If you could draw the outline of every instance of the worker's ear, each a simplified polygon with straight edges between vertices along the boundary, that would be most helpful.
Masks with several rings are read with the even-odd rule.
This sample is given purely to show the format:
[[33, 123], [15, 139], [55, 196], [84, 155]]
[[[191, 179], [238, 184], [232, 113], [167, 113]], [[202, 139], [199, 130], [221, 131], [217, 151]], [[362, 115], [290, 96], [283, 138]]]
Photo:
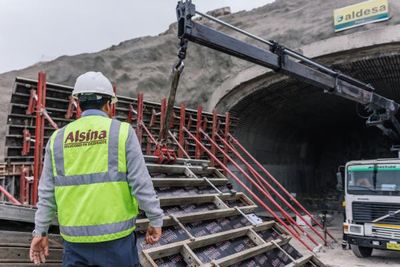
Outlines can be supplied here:
[[112, 117], [112, 113], [111, 115], [112, 110], [111, 105], [111, 101], [107, 101], [106, 104], [105, 103], [102, 109], [105, 113], [107, 113], [110, 118]]

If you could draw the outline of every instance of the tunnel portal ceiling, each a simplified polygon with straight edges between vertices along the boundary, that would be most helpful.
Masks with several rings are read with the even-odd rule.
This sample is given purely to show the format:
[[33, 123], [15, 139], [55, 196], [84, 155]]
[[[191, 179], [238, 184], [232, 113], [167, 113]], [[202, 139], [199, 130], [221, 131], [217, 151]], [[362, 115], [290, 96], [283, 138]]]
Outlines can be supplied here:
[[[350, 124], [365, 125], [365, 120], [359, 117], [357, 113], [363, 114], [363, 107], [351, 101], [335, 96], [323, 93], [322, 89], [316, 88], [307, 84], [288, 78], [283, 81], [258, 90], [239, 101], [230, 111], [239, 118], [239, 128], [244, 127], [252, 127], [274, 122], [275, 125], [282, 124], [291, 125], [298, 130], [304, 130], [308, 129], [314, 125], [319, 125], [322, 127], [329, 127], [329, 125], [340, 125], [344, 126]], [[361, 80], [371, 84], [376, 88], [376, 92], [384, 96], [391, 98], [400, 103], [400, 54], [391, 54], [389, 55], [374, 57], [366, 57], [362, 59], [344, 64], [335, 64], [334, 68]]]
[[[240, 120], [236, 130], [236, 134], [240, 140], [282, 183], [291, 192], [297, 192], [301, 197], [318, 196], [324, 198], [330, 194], [336, 194], [336, 173], [338, 166], [342, 165], [351, 160], [395, 156], [389, 149], [392, 143], [381, 134], [380, 130], [374, 127], [366, 127], [365, 120], [358, 115], [357, 109], [364, 109], [354, 102], [332, 95], [324, 94], [322, 90], [290, 78], [284, 79], [277, 79], [279, 74], [266, 74], [252, 84], [249, 81], [244, 89], [254, 92], [239, 101], [230, 111]], [[400, 83], [400, 54], [392, 54], [387, 56], [367, 57], [344, 64], [334, 65], [336, 69], [372, 84], [380, 95], [392, 98], [400, 103], [399, 87]], [[279, 81], [274, 84], [270, 80]]]

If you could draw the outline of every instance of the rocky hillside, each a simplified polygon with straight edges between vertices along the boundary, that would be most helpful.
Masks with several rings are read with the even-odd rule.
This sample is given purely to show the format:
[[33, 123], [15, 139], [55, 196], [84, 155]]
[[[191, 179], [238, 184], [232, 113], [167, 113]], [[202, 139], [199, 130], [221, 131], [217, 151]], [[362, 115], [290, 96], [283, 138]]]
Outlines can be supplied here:
[[[119, 94], [135, 97], [138, 91], [144, 91], [146, 100], [159, 100], [162, 96], [167, 95], [169, 75], [176, 58], [178, 40], [176, 36], [176, 24], [172, 24], [169, 29], [157, 36], [145, 37], [129, 40], [96, 53], [90, 53], [71, 56], [63, 56], [49, 62], [42, 62], [21, 70], [0, 74], [0, 87], [2, 94], [0, 101], [1, 114], [0, 119], [4, 123], [14, 77], [19, 76], [36, 79], [38, 71], [45, 71], [50, 82], [72, 85], [79, 74], [91, 70], [101, 71], [117, 85]], [[355, 3], [360, 0], [337, 0], [333, 1], [317, 0], [278, 0], [271, 4], [249, 11], [225, 15], [222, 19], [234, 25], [267, 39], [273, 39], [294, 48], [337, 35], [350, 34], [356, 31], [362, 31], [387, 25], [400, 23], [400, 2], [396, 0], [390, 0], [390, 4], [392, 19], [386, 22], [368, 25], [339, 33], [333, 33], [333, 9]], [[200, 103], [204, 104], [208, 101], [212, 91], [226, 80], [236, 76], [242, 70], [249, 67], [248, 63], [194, 44], [189, 44], [186, 68], [178, 91], [177, 102], [185, 101], [188, 105], [193, 107]], [[222, 29], [214, 24], [209, 24], [218, 29]], [[224, 30], [230, 34], [234, 33]]]

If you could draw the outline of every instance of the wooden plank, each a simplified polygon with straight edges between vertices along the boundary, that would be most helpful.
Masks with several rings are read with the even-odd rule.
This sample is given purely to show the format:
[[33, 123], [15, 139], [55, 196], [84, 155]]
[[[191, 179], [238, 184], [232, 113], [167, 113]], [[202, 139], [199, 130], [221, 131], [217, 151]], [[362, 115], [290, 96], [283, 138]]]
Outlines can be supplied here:
[[175, 215], [170, 215], [170, 216], [178, 225], [184, 232], [185, 230], [186, 235], [188, 236], [190, 240], [195, 240], [195, 238], [190, 232], [178, 219]]
[[227, 240], [246, 235], [248, 230], [252, 228], [252, 226], [246, 226], [240, 228], [226, 231], [197, 238], [196, 241], [190, 241], [189, 239], [166, 245], [157, 247], [153, 247], [142, 251], [148, 254], [152, 259], [156, 259], [177, 254], [184, 244], [188, 245], [190, 249], [194, 249], [216, 243], [222, 241]]
[[218, 209], [228, 209], [229, 207], [223, 202], [219, 196], [217, 196], [215, 197], [213, 202]]
[[[31, 208], [26, 206], [19, 206], [2, 203], [0, 203], [0, 219], [5, 220], [21, 222], [34, 223], [34, 217], [36, 210], [35, 208]], [[56, 220], [57, 219], [53, 220], [52, 225], [58, 225], [58, 221]]]
[[186, 168], [189, 168], [194, 174], [199, 175], [206, 175], [214, 174], [216, 170], [214, 167], [208, 167], [204, 168], [203, 166], [196, 166], [176, 165], [177, 164], [171, 165], [159, 164], [147, 163], [146, 165], [150, 173], [156, 173], [177, 174], [184, 174]]
[[[29, 264], [29, 248], [28, 248], [2, 246], [0, 248], [0, 262], [4, 263], [19, 262], [28, 262]], [[63, 250], [55, 248], [56, 249], [51, 249], [51, 250], [47, 259], [48, 262], [59, 262], [62, 257]]]
[[[182, 223], [187, 223], [191, 222], [208, 220], [220, 218], [224, 217], [228, 217], [236, 215], [240, 215], [240, 214], [237, 210], [233, 208], [228, 208], [230, 209], [224, 209], [208, 211], [182, 215], [177, 216]], [[239, 209], [246, 213], [248, 213], [253, 212], [256, 208], [256, 206], [248, 206], [244, 207], [240, 207]]]
[[159, 197], [160, 202], [161, 206], [168, 206], [184, 204], [190, 204], [194, 203], [198, 204], [203, 203], [211, 203], [215, 200], [215, 196], [219, 194], [202, 194], [204, 195], [188, 196], [179, 196], [163, 197]]
[[206, 246], [223, 241], [228, 240], [247, 235], [248, 230], [252, 228], [252, 226], [247, 226], [243, 227], [226, 231], [209, 235], [196, 238], [196, 240], [192, 242], [191, 241], [188, 245], [191, 249], [195, 249]]
[[[8, 246], [25, 247], [29, 247], [32, 239], [32, 234], [29, 232], [4, 231], [3, 231], [0, 231], [0, 246]], [[63, 239], [58, 235], [50, 234], [49, 237], [49, 244], [50, 248], [63, 248]]]
[[268, 251], [274, 248], [276, 246], [275, 245], [269, 242], [264, 244], [253, 247], [237, 253], [233, 254], [230, 255], [217, 260], [212, 261], [211, 265], [217, 265], [221, 267], [229, 266], [259, 255]]
[[203, 264], [201, 261], [193, 251], [189, 248], [187, 244], [184, 244], [181, 251], [181, 255], [182, 255], [184, 259], [187, 264], [187, 266], [194, 267], [202, 266]]
[[34, 215], [36, 211], [36, 209], [22, 206], [18, 206], [10, 204], [2, 203], [0, 203], [0, 219], [24, 222], [34, 222]]
[[198, 178], [196, 174], [187, 166], [186, 167], [184, 173], [188, 178]]
[[[152, 178], [152, 180], [154, 187], [188, 187], [203, 186], [207, 186], [211, 187], [206, 180], [199, 178], [201, 179], [193, 178]], [[209, 179], [210, 183], [211, 181], [215, 186], [224, 185], [228, 183], [228, 179], [223, 179], [217, 178], [219, 179]]]
[[154, 261], [149, 255], [149, 254], [144, 251], [142, 251], [139, 255], [140, 266], [143, 267], [157, 267], [157, 265]]
[[326, 265], [318, 258], [314, 255], [311, 260], [310, 262], [316, 266], [321, 267], [326, 267]]
[[311, 254], [309, 255], [305, 255], [302, 257], [294, 261], [287, 265], [285, 266], [290, 267], [298, 267], [302, 266], [310, 261], [313, 257], [313, 255]]
[[277, 240], [275, 244], [271, 242], [268, 242], [257, 246], [225, 257], [217, 260], [215, 260], [211, 263], [218, 265], [222, 267], [229, 266], [243, 261], [254, 257], [267, 252], [275, 248], [276, 248], [276, 244], [283, 245], [287, 243], [287, 240]]
[[266, 243], [266, 241], [257, 234], [253, 229], [249, 229], [248, 233], [247, 234], [252, 241], [257, 245], [262, 245]]
[[271, 228], [276, 226], [276, 222], [274, 221], [268, 221], [257, 225], [254, 227], [254, 231], [258, 232], [263, 231], [265, 231], [271, 229]]
[[187, 241], [182, 241], [178, 242], [162, 246], [153, 248], [150, 248], [142, 251], [145, 253], [146, 253], [154, 260], [165, 257], [173, 255], [180, 253], [181, 250], [183, 246]]
[[197, 203], [195, 204], [205, 203], [209, 203], [214, 202], [216, 198], [214, 197], [218, 196], [219, 199], [223, 201], [229, 201], [236, 200], [241, 201], [244, 205], [249, 206], [255, 205], [252, 201], [248, 201], [247, 197], [243, 194], [242, 193], [238, 193], [233, 195], [229, 193], [225, 193], [221, 194], [216, 193], [214, 194], [207, 194], [188, 196], [167, 196], [159, 197], [161, 206], [165, 206], [178, 205], [183, 203], [186, 204]]
[[278, 244], [279, 243], [275, 241], [277, 240], [272, 240], [271, 242], [275, 244], [277, 248], [281, 251], [293, 262], [295, 262], [295, 259], [286, 251]]
[[[211, 220], [226, 217], [235, 216], [240, 214], [236, 209], [232, 208], [226, 209], [220, 209], [208, 211], [193, 212], [193, 213], [179, 215], [175, 216], [179, 219], [179, 221], [183, 223], [187, 223], [199, 221]], [[145, 231], [150, 221], [146, 218], [142, 219], [136, 219], [136, 229], [139, 231]], [[164, 216], [163, 220], [163, 224], [165, 227], [168, 226], [177, 225], [170, 216]], [[245, 206], [238, 208], [245, 213], [249, 213], [254, 212], [257, 206]]]

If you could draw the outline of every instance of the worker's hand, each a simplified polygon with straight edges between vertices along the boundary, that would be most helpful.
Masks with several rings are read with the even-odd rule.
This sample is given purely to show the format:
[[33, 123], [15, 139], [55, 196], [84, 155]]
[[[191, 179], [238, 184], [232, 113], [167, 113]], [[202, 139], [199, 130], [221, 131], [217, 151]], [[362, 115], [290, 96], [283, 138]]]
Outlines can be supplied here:
[[161, 237], [162, 231], [161, 227], [154, 227], [150, 225], [149, 225], [147, 229], [147, 231], [145, 239], [148, 244], [154, 244], [159, 241], [160, 237]]
[[32, 240], [30, 248], [30, 260], [36, 265], [38, 265], [45, 262], [46, 257], [49, 255], [48, 237], [47, 236], [45, 237], [34, 237]]

